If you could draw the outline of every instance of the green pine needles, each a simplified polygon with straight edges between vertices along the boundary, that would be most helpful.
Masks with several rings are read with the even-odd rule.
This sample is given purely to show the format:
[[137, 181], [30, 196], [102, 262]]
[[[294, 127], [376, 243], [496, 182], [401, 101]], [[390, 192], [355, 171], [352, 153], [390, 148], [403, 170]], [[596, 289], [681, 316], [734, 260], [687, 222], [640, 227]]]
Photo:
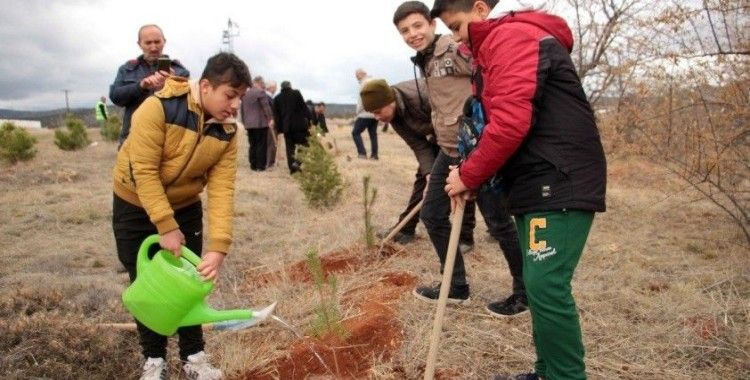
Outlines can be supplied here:
[[115, 115], [110, 115], [103, 125], [100, 130], [101, 135], [105, 141], [114, 142], [119, 140], [119, 136], [121, 132], [122, 127], [122, 123], [120, 119]]
[[365, 241], [368, 248], [373, 248], [375, 245], [374, 227], [372, 223], [372, 213], [373, 205], [376, 199], [377, 189], [370, 187], [370, 175], [363, 176], [363, 195], [364, 217], [365, 228], [364, 235]]
[[335, 163], [332, 157], [325, 149], [321, 143], [317, 131], [308, 137], [308, 146], [299, 147], [296, 156], [301, 163], [301, 170], [292, 177], [299, 183], [300, 187], [304, 194], [309, 205], [314, 208], [329, 208], [335, 205], [340, 200], [343, 188], [343, 181]]
[[35, 147], [37, 140], [34, 136], [30, 135], [25, 129], [17, 127], [13, 123], [5, 122], [0, 127], [0, 159], [13, 164], [19, 161], [26, 161], [31, 159], [36, 155], [37, 151]]
[[83, 121], [71, 115], [68, 115], [65, 120], [65, 130], [60, 129], [56, 129], [54, 142], [60, 149], [68, 151], [81, 149], [89, 145], [90, 141], [87, 134], [86, 128]]
[[322, 263], [318, 255], [316, 250], [309, 250], [306, 256], [306, 262], [309, 272], [311, 273], [318, 297], [319, 302], [314, 308], [315, 316], [311, 322], [311, 331], [314, 336], [318, 338], [331, 334], [335, 334], [341, 338], [345, 338], [350, 334], [341, 323], [342, 319], [336, 295], [337, 293], [337, 285], [336, 278], [332, 275], [327, 278], [324, 273]]

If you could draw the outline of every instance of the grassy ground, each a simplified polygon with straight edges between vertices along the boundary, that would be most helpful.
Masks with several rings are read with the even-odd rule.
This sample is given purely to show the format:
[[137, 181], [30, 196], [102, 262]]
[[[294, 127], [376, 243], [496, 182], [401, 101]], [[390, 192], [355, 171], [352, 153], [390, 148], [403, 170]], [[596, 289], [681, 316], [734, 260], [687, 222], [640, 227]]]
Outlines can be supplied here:
[[[739, 229], [714, 208], [650, 163], [631, 158], [609, 159], [608, 212], [597, 216], [573, 284], [580, 312], [590, 378], [750, 379], [750, 257]], [[131, 321], [120, 302], [120, 294], [128, 283], [126, 274], [119, 273], [111, 227], [111, 171], [117, 147], [100, 141], [97, 130], [88, 131], [97, 144], [75, 153], [56, 149], [50, 131], [39, 131], [39, 155], [31, 162], [0, 167], [0, 290], [0, 377], [74, 379], [137, 378], [141, 362], [135, 333], [102, 329], [97, 323]], [[218, 308], [261, 306], [278, 300], [277, 314], [303, 330], [312, 318], [314, 291], [311, 285], [283, 280], [255, 290], [248, 282], [255, 274], [278, 270], [303, 259], [310, 248], [323, 253], [361, 246], [363, 229], [361, 177], [369, 173], [378, 192], [373, 221], [382, 228], [394, 224], [408, 198], [416, 165], [412, 153], [394, 133], [380, 134], [380, 161], [358, 160], [349, 134], [350, 125], [334, 120], [332, 134], [339, 149], [336, 161], [347, 183], [341, 204], [330, 210], [309, 210], [296, 183], [289, 176], [281, 151], [278, 168], [262, 173], [250, 171], [246, 159], [246, 138], [242, 137], [236, 196], [235, 242], [210, 303]], [[509, 295], [510, 278], [503, 258], [480, 217], [475, 232], [476, 250], [466, 257], [474, 301], [467, 307], [448, 308], [437, 366], [467, 379], [487, 379], [493, 374], [531, 371], [534, 358], [529, 316], [504, 321], [485, 315], [484, 304]], [[274, 323], [239, 332], [206, 332], [207, 350], [229, 376], [260, 368], [280, 357], [297, 338]], [[407, 294], [392, 305], [404, 339], [389, 359], [375, 359], [369, 378], [421, 378], [435, 309]], [[417, 240], [402, 253], [337, 275], [341, 294], [367, 287], [389, 272], [411, 272], [420, 284], [439, 280], [437, 259], [420, 223]], [[172, 375], [178, 374], [175, 344], [171, 342]], [[344, 317], [355, 316], [360, 310], [343, 308]]]

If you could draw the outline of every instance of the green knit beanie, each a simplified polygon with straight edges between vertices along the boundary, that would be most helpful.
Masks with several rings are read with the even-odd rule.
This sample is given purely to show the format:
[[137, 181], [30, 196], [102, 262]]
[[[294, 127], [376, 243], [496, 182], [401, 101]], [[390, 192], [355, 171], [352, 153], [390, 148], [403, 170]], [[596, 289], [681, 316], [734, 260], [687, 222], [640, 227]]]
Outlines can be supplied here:
[[371, 112], [379, 109], [395, 101], [395, 93], [385, 80], [381, 79], [371, 80], [365, 83], [360, 92], [360, 95], [363, 107], [366, 111]]

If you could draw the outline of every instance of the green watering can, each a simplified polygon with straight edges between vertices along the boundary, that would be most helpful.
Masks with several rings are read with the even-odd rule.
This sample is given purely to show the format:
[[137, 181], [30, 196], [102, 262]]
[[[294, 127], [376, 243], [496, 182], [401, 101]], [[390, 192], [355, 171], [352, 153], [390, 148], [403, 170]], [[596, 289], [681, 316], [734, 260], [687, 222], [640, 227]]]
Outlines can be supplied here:
[[205, 303], [205, 298], [212, 290], [215, 284], [211, 281], [204, 281], [195, 267], [201, 262], [201, 258], [186, 247], [182, 247], [180, 259], [176, 257], [169, 251], [161, 249], [149, 260], [148, 253], [151, 246], [159, 243], [160, 235], [151, 235], [141, 244], [137, 258], [137, 278], [125, 291], [122, 296], [125, 307], [135, 318], [150, 329], [164, 336], [173, 335], [179, 327], [226, 321], [224, 329], [237, 329], [251, 326], [267, 318], [273, 311], [275, 303], [259, 311], [245, 309], [225, 310], [221, 311], [213, 309]]

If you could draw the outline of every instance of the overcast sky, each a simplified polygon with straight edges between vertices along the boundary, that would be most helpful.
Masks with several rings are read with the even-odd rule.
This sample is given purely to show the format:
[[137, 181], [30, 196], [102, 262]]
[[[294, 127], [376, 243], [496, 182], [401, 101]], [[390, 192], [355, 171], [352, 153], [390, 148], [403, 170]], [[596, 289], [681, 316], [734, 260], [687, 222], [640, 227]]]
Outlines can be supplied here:
[[[386, 0], [368, 1], [354, 0], [188, 1], [177, 1], [3, 0], [0, 18], [0, 107], [21, 110], [45, 110], [65, 107], [64, 89], [68, 89], [71, 108], [94, 106], [99, 96], [106, 95], [120, 65], [141, 54], [137, 41], [137, 30], [142, 24], [153, 23], [161, 25], [167, 41], [164, 53], [180, 60], [190, 70], [193, 77], [199, 77], [207, 58], [223, 49], [222, 34], [230, 18], [239, 25], [239, 36], [234, 38], [234, 52], [248, 64], [252, 74], [278, 81], [288, 80], [309, 99], [337, 103], [355, 103], [358, 88], [353, 71], [360, 66], [375, 77], [381, 77], [393, 82], [413, 78], [412, 66], [408, 58], [414, 52], [405, 45], [392, 23], [393, 12], [404, 0]], [[445, 27], [438, 21], [439, 31], [446, 32]], [[426, 4], [431, 8], [433, 0], [426, 0]]]

